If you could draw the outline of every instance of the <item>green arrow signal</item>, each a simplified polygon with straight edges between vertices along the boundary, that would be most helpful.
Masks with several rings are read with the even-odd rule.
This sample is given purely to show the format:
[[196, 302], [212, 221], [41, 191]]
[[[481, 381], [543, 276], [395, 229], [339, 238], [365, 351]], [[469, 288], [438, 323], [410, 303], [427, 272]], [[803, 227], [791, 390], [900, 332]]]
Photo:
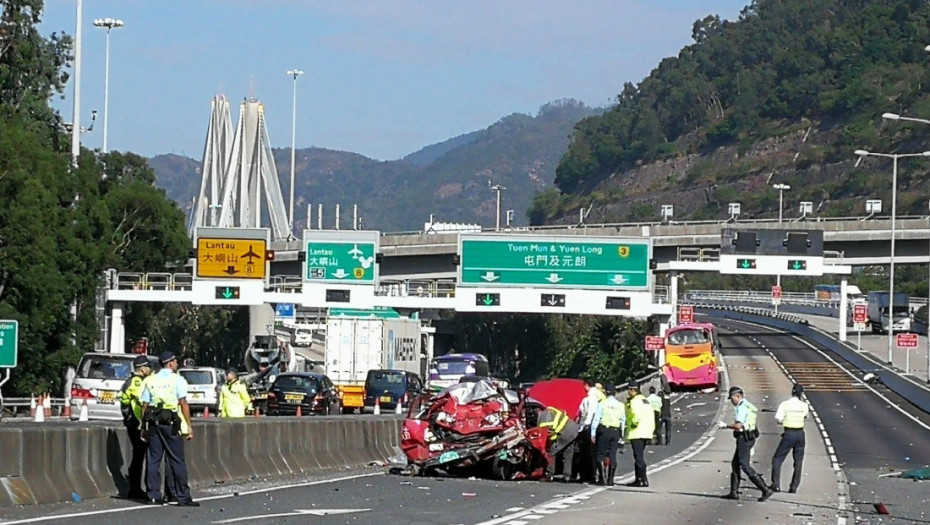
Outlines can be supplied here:
[[492, 305], [493, 303], [493, 298], [490, 294], [486, 294], [483, 300], [484, 304], [487, 305]]
[[744, 268], [748, 268], [750, 267], [750, 263], [748, 259], [744, 260], [743, 259], [742, 267]]
[[788, 270], [806, 270], [806, 265], [807, 267], [806, 261], [802, 260], [788, 260]]
[[223, 297], [227, 299], [229, 299], [233, 297], [233, 293], [231, 289], [232, 288], [226, 287], [223, 293]]

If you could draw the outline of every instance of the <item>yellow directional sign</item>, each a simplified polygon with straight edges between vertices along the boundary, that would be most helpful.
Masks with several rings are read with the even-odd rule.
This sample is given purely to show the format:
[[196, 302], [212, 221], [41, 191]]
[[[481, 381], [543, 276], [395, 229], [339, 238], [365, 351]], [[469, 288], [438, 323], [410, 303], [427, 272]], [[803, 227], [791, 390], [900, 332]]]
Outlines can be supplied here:
[[264, 278], [266, 273], [266, 241], [257, 239], [238, 239], [198, 237], [196, 273], [197, 277], [206, 277], [256, 279]]

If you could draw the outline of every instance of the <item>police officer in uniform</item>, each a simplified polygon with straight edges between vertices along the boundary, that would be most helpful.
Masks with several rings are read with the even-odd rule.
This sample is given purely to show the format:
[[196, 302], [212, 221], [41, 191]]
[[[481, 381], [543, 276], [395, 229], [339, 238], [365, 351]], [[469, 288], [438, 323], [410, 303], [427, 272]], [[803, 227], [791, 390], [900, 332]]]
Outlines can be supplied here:
[[143, 388], [143, 380], [153, 372], [145, 355], [139, 355], [133, 361], [134, 372], [124, 383], [121, 389], [120, 401], [123, 420], [130, 441], [132, 452], [128, 472], [129, 491], [127, 495], [128, 499], [145, 500], [147, 496], [142, 486], [145, 460], [148, 446], [142, 438], [142, 405], [141, 396]]
[[594, 417], [591, 430], [591, 441], [596, 444], [597, 477], [596, 483], [600, 485], [605, 484], [613, 487], [616, 469], [617, 454], [621, 431], [625, 425], [625, 407], [615, 396], [615, 389], [612, 385], [606, 388], [606, 398], [598, 404]]
[[549, 429], [549, 442], [547, 451], [549, 456], [549, 462], [546, 469], [548, 479], [554, 479], [557, 458], [561, 455], [563, 461], [562, 480], [567, 481], [571, 479], [575, 443], [580, 433], [580, 426], [563, 411], [554, 407], [549, 407], [539, 412], [538, 425]]
[[773, 493], [765, 484], [762, 476], [751, 467], [751, 450], [754, 445], [759, 434], [756, 423], [758, 409], [744, 397], [744, 393], [740, 387], [734, 386], [729, 389], [728, 395], [731, 402], [735, 407], [734, 423], [730, 424], [723, 421], [717, 422], [719, 429], [732, 429], [736, 442], [736, 449], [731, 464], [732, 471], [730, 477], [730, 492], [722, 497], [726, 499], [739, 500], [739, 487], [741, 480], [740, 472], [745, 473], [750, 480], [763, 493], [757, 500], [763, 502], [770, 498]]
[[148, 490], [147, 495], [149, 504], [164, 504], [160, 492], [161, 462], [166, 458], [168, 465], [166, 475], [173, 478], [174, 482], [169, 484], [175, 489], [179, 506], [200, 506], [191, 498], [184, 455], [184, 446], [182, 435], [186, 429], [186, 439], [193, 439], [190, 411], [187, 401], [187, 382], [177, 372], [179, 365], [173, 352], [164, 352], [159, 356], [162, 368], [157, 374], [148, 377], [143, 383], [143, 390], [141, 398], [143, 403], [143, 416], [149, 439], [147, 484]]
[[252, 408], [251, 399], [246, 385], [238, 379], [238, 371], [231, 369], [227, 371], [226, 382], [221, 388], [219, 405], [220, 417], [227, 418], [240, 418], [245, 417], [247, 410], [251, 412]]
[[808, 403], [801, 399], [803, 392], [803, 385], [795, 384], [792, 389], [792, 397], [780, 404], [775, 417], [777, 422], [783, 426], [783, 433], [779, 444], [772, 458], [772, 484], [770, 488], [775, 492], [780, 492], [780, 476], [782, 464], [790, 450], [793, 456], [793, 475], [789, 489], [789, 493], [796, 493], [800, 483], [805, 447], [804, 421], [808, 417], [810, 410]]
[[649, 390], [649, 394], [646, 398], [654, 412], [654, 417], [655, 421], [654, 426], [654, 435], [652, 444], [659, 445], [660, 443], [660, 437], [658, 434], [659, 430], [662, 406], [662, 400], [656, 392], [656, 388], [654, 386], [650, 386]]
[[628, 400], [626, 408], [626, 436], [633, 450], [635, 474], [635, 480], [626, 485], [633, 487], [648, 487], [647, 468], [644, 455], [646, 445], [652, 440], [655, 430], [655, 413], [648, 401], [641, 392], [638, 381], [631, 380], [628, 385]]

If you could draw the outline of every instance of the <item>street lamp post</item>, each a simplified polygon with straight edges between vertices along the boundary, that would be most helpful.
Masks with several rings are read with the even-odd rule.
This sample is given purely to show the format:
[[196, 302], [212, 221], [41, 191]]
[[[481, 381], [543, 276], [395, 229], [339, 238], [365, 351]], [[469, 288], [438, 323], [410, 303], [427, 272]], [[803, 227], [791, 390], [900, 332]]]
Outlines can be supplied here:
[[490, 186], [491, 191], [496, 191], [496, 223], [495, 230], [500, 231], [501, 193], [501, 191], [506, 190], [506, 188], [498, 184]]
[[[287, 70], [287, 74], [293, 78], [293, 93], [292, 116], [292, 130], [290, 160], [290, 183], [289, 206], [289, 234], [293, 236], [294, 226], [294, 204], [295, 182], [295, 172], [296, 168], [295, 163], [296, 154], [295, 150], [296, 146], [296, 119], [297, 81], [298, 77], [304, 73], [302, 70], [296, 69]], [[309, 226], [309, 216], [308, 218], [308, 228]]]
[[81, 131], [80, 122], [80, 100], [81, 66], [82, 22], [82, 0], [76, 0], [76, 22], [74, 44], [73, 114], [71, 134], [72, 164], [77, 167], [78, 158], [80, 153], [80, 135]]
[[112, 29], [124, 26], [123, 20], [111, 18], [99, 18], [92, 21], [95, 27], [106, 29], [106, 48], [105, 71], [105, 92], [104, 113], [103, 132], [102, 153], [108, 153], [108, 99], [110, 51], [110, 33]]
[[[773, 188], [779, 191], [779, 207], [778, 220], [780, 226], [783, 219], [783, 192], [791, 189], [790, 185], [779, 183], [773, 185]], [[776, 285], [780, 290], [781, 284], [780, 279], [782, 274], [778, 273], [776, 276]], [[778, 312], [778, 306], [777, 302], [774, 306], [774, 310], [777, 315]]]
[[894, 262], [896, 227], [896, 207], [897, 175], [898, 159], [910, 157], [930, 157], [930, 151], [925, 151], [920, 153], [898, 154], [892, 154], [871, 152], [864, 150], [856, 150], [855, 154], [861, 157], [870, 156], [889, 158], [893, 159], [893, 175], [891, 217], [891, 239], [890, 243], [889, 280], [888, 317], [889, 317], [888, 338], [888, 363], [893, 365], [893, 334], [894, 274]]

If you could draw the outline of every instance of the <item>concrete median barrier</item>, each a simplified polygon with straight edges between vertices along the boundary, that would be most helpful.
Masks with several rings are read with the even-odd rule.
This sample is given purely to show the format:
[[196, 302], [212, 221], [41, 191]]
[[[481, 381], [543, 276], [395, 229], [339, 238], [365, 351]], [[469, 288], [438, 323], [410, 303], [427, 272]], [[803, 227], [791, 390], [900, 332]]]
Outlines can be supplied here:
[[[194, 421], [194, 439], [185, 445], [190, 481], [193, 486], [247, 480], [255, 476], [260, 478], [318, 472], [364, 466], [373, 461], [381, 461], [391, 455], [399, 440], [402, 417], [349, 416], [345, 417], [293, 417]], [[114, 496], [128, 490], [127, 470], [131, 455], [130, 444], [124, 428], [119, 423], [74, 421], [0, 426], [0, 450], [4, 451], [0, 465], [0, 507], [70, 501], [73, 493], [84, 499]]]

